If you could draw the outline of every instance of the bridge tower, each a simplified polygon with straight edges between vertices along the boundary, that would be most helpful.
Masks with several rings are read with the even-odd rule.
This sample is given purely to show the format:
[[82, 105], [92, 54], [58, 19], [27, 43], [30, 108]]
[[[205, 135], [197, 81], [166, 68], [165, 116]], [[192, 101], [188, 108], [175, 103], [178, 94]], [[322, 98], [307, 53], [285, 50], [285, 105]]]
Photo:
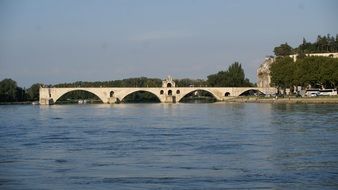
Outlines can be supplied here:
[[172, 95], [175, 93], [173, 93], [173, 89], [171, 88], [175, 88], [175, 83], [172, 78], [173, 77], [169, 76], [164, 80], [162, 82], [162, 88], [165, 88], [163, 89], [165, 90], [161, 91], [161, 95], [164, 94], [164, 101], [162, 102], [167, 103], [176, 103], [176, 96]]

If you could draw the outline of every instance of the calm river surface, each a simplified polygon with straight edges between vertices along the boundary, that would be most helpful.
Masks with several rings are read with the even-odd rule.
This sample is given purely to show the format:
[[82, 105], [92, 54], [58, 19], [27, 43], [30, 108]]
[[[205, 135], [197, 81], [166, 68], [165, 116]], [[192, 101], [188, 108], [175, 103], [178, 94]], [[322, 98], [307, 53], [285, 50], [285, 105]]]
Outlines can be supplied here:
[[262, 104], [236, 104], [214, 103], [212, 104], [128, 104], [106, 105], [62, 105], [44, 106], [20, 105], [0, 106], [0, 189], [153, 189], [322, 189], [338, 189], [338, 105], [284, 105]]

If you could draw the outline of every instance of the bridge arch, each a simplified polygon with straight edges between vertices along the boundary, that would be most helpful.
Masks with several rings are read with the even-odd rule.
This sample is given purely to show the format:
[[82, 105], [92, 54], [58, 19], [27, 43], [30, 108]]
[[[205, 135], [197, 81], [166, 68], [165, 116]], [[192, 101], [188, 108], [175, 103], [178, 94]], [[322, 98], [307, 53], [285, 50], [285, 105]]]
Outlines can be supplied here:
[[89, 89], [80, 89], [77, 88], [73, 89], [68, 89], [64, 91], [60, 92], [62, 93], [57, 94], [57, 96], [53, 97], [53, 102], [55, 103], [59, 100], [64, 96], [69, 93], [75, 92], [78, 91], [87, 92], [95, 96], [103, 103], [104, 103], [104, 99], [105, 98], [101, 97], [101, 95], [94, 91]]
[[138, 89], [130, 91], [127, 93], [123, 94], [123, 95], [118, 97], [118, 99], [122, 102], [127, 96], [137, 92], [145, 92], [149, 93], [153, 95], [157, 98], [159, 102], [161, 102], [161, 98], [160, 98], [159, 94], [156, 93], [150, 90], [144, 89]]
[[254, 88], [252, 88], [248, 89], [243, 90], [243, 92], [242, 92], [237, 96], [241, 96], [256, 95], [263, 94], [265, 95], [265, 93], [263, 93], [263, 92], [259, 90]]
[[213, 91], [206, 89], [202, 89], [196, 88], [198, 89], [194, 89], [183, 92], [180, 91], [180, 95], [182, 95], [177, 99], [175, 100], [178, 102], [180, 101], [189, 94], [196, 91], [202, 91], [210, 93], [216, 100], [220, 100], [222, 99], [218, 97]]

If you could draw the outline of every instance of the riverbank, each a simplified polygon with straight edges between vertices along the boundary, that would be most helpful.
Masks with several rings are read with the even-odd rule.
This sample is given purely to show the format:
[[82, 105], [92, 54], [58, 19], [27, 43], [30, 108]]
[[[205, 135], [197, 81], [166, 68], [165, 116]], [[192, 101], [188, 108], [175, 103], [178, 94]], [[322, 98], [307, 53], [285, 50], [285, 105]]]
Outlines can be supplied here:
[[27, 101], [23, 102], [0, 102], [0, 105], [27, 105], [32, 104], [32, 101]]
[[320, 96], [318, 97], [296, 97], [275, 98], [255, 97], [240, 97], [230, 98], [224, 101], [224, 102], [233, 103], [266, 103], [285, 104], [338, 104], [338, 96]]
[[[309, 97], [300, 97], [296, 98], [296, 97], [275, 98], [255, 97], [248, 97], [242, 96], [244, 97], [230, 97], [227, 99], [219, 103], [225, 102], [226, 103], [263, 103], [284, 104], [338, 104], [338, 96], [329, 96]], [[27, 101], [23, 102], [0, 102], [0, 105], [30, 105], [33, 103], [30, 101]]]

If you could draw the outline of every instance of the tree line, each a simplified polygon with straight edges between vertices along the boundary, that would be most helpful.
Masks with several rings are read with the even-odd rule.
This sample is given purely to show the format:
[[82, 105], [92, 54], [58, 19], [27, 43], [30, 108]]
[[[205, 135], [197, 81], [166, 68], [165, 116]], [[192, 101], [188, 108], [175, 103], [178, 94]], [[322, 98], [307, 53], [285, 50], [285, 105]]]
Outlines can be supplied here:
[[288, 57], [277, 57], [275, 61], [271, 66], [271, 79], [272, 85], [277, 87], [284, 88], [291, 88], [294, 86], [299, 86], [306, 87], [310, 85], [313, 87], [335, 88], [338, 87], [338, 58], [323, 57], [315, 56], [307, 57], [302, 59], [298, 59], [295, 63], [292, 58]]
[[231, 64], [226, 71], [219, 71], [218, 73], [210, 75], [207, 78], [207, 84], [212, 87], [243, 87], [248, 86], [246, 87], [255, 86], [248, 80], [250, 79], [245, 78], [245, 74], [243, 69], [240, 63], [238, 62], [234, 62], [236, 63]]
[[278, 46], [274, 48], [274, 52], [276, 56], [286, 56], [294, 54], [298, 54], [298, 56], [303, 57], [307, 54], [312, 53], [325, 53], [338, 52], [338, 35], [337, 33], [335, 38], [329, 34], [325, 36], [318, 35], [316, 41], [312, 43], [307, 41], [304, 37], [302, 42], [298, 47], [294, 48], [290, 46], [287, 42]]
[[101, 81], [90, 82], [86, 81], [78, 81], [71, 83], [62, 83], [54, 85], [50, 85], [50, 87], [160, 87], [162, 83], [162, 80], [157, 78], [137, 77], [139, 78], [130, 78], [121, 80]]
[[[307, 53], [329, 53], [338, 52], [338, 34], [335, 39], [328, 34], [327, 36], [318, 36], [317, 41], [313, 43], [307, 42], [303, 38], [303, 43], [294, 49], [287, 45], [286, 43], [274, 48], [274, 51], [277, 57], [276, 58], [270, 69], [271, 73], [271, 85], [282, 89], [291, 88], [291, 89], [295, 86], [301, 86], [305, 88], [310, 86], [312, 87], [325, 88], [329, 89], [338, 87], [338, 59], [330, 56], [329, 57], [317, 56], [306, 56]], [[296, 62], [288, 55], [294, 54], [294, 53], [298, 54]]]
[[[71, 83], [63, 83], [52, 85], [46, 85], [38, 83], [32, 85], [30, 88], [26, 89], [17, 86], [16, 80], [9, 79], [5, 79], [0, 82], [0, 102], [10, 102], [31, 101], [35, 101], [39, 99], [39, 90], [40, 86], [51, 87], [162, 87], [162, 80], [157, 78], [137, 77], [139, 78], [130, 78], [121, 80], [101, 81], [90, 82], [86, 81], [79, 81]], [[208, 86], [215, 87], [231, 87], [254, 86], [245, 76], [244, 71], [240, 63], [236, 62], [229, 66], [227, 70], [216, 73], [208, 76], [207, 80], [199, 79], [191, 79], [187, 78], [183, 79], [175, 79], [176, 86], [179, 87], [191, 87], [189, 86], [202, 87]], [[67, 99], [76, 99], [82, 97], [90, 99], [95, 99], [94, 96], [83, 91], [75, 91], [69, 93], [65, 96], [60, 99], [67, 102]], [[149, 96], [140, 92], [133, 96], [137, 98]]]
[[34, 84], [29, 88], [27, 89], [17, 86], [17, 82], [11, 79], [7, 78], [0, 81], [0, 102], [15, 102], [30, 101], [34, 101], [38, 100], [39, 96], [39, 90], [40, 84]]

